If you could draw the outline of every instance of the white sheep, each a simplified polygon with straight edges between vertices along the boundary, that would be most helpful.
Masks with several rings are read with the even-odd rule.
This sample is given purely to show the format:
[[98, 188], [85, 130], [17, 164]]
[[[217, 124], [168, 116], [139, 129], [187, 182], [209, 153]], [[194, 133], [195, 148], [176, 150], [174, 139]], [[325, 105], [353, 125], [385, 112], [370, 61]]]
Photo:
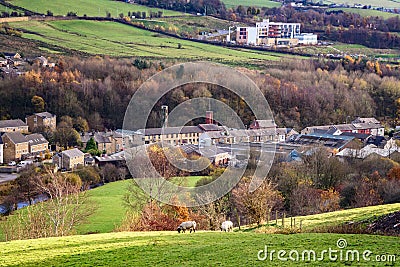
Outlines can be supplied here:
[[222, 221], [221, 228], [220, 226], [221, 231], [230, 232], [228, 231], [233, 231], [233, 223], [230, 221], [224, 221], [223, 223]]
[[179, 225], [177, 229], [178, 233], [180, 233], [182, 231], [184, 234], [186, 230], [189, 229], [190, 229], [190, 233], [191, 233], [193, 229], [193, 232], [197, 231], [196, 230], [196, 222], [194, 221], [187, 221], [183, 222]]

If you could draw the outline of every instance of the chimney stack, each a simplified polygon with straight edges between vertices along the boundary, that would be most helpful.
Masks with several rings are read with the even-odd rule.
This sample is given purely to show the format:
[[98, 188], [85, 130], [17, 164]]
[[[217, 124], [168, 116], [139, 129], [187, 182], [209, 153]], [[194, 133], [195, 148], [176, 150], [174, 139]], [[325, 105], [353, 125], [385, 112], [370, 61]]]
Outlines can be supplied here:
[[212, 124], [214, 123], [213, 118], [213, 111], [206, 111], [206, 124]]
[[162, 114], [162, 128], [168, 127], [168, 106], [164, 105], [161, 106]]

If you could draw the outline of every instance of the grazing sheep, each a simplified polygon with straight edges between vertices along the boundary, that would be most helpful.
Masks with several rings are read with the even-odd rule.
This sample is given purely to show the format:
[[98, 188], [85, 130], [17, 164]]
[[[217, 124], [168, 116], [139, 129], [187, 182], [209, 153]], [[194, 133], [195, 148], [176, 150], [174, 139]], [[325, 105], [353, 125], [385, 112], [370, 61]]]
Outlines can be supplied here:
[[233, 223], [230, 221], [224, 221], [221, 225], [221, 231], [230, 232], [228, 231], [233, 231]]
[[197, 231], [196, 230], [196, 222], [194, 221], [187, 221], [183, 222], [179, 225], [177, 229], [178, 233], [180, 233], [182, 231], [184, 234], [186, 230], [189, 229], [190, 229], [190, 233], [191, 233], [193, 229], [193, 232]]

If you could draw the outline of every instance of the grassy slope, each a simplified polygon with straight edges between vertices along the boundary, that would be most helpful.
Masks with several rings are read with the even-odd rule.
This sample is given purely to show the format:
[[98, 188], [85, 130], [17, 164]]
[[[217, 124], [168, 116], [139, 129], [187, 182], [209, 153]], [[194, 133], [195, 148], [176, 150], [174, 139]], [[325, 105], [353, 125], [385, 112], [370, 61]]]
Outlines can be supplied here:
[[369, 5], [377, 7], [395, 8], [399, 8], [400, 6], [400, 1], [398, 0], [361, 0], [363, 1], [357, 0], [325, 0], [324, 2], [330, 3], [341, 4], [350, 4], [348, 5], [360, 4]]
[[[192, 42], [169, 37], [159, 34], [117, 23], [111, 22], [81, 21], [77, 20], [63, 21], [41, 22], [36, 21], [11, 23], [12, 27], [22, 28], [35, 32], [35, 34], [23, 34], [24, 38], [32, 39], [42, 41], [49, 44], [76, 50], [92, 54], [103, 54], [113, 56], [138, 56], [156, 58], [164, 58], [187, 59], [193, 60], [197, 59], [218, 61], [225, 62], [239, 61], [246, 62], [250, 60], [276, 60], [283, 56], [276, 53], [272, 53], [253, 51], [239, 51], [211, 45]], [[182, 44], [182, 49], [178, 49], [178, 43]]]
[[188, 16], [186, 17], [164, 17], [159, 19], [149, 20], [134, 20], [135, 22], [139, 22], [144, 24], [148, 28], [154, 28], [155, 25], [161, 26], [168, 30], [169, 28], [176, 29], [177, 34], [186, 34], [194, 36], [197, 36], [198, 33], [204, 31], [209, 32], [213, 32], [224, 29], [227, 30], [230, 26], [239, 25], [244, 25], [246, 24], [241, 24], [208, 16]]
[[[366, 17], [370, 16], [371, 17], [382, 17], [385, 19], [391, 18], [392, 17], [399, 16], [398, 14], [390, 13], [377, 10], [364, 9], [348, 8], [331, 8], [326, 11], [335, 11], [342, 10], [343, 12], [360, 14], [361, 16]], [[399, 6], [400, 8], [400, 4], [399, 2]]]
[[89, 195], [96, 204], [98, 208], [94, 214], [88, 218], [88, 222], [85, 224], [78, 227], [77, 232], [83, 234], [90, 232], [95, 232], [104, 233], [113, 231], [115, 227], [120, 225], [125, 215], [126, 209], [123, 205], [123, 196], [126, 192], [126, 189], [130, 180], [123, 181], [119, 181], [107, 184], [107, 185], [100, 187], [94, 189], [89, 191]]
[[[123, 197], [126, 192], [127, 185], [133, 181], [131, 180], [127, 180], [123, 181], [119, 181], [107, 184], [105, 186], [99, 187], [89, 191], [89, 195], [96, 204], [98, 208], [94, 214], [88, 218], [88, 222], [78, 227], [77, 231], [79, 234], [94, 233], [103, 233], [112, 232], [116, 227], [120, 225], [125, 216], [126, 209], [123, 204]], [[183, 186], [194, 187], [197, 181], [204, 176], [190, 176], [188, 177], [184, 177], [179, 179]]]
[[18, 9], [12, 9], [8, 7], [1, 4], [0, 5], [0, 12], [7, 12], [12, 13], [10, 12], [17, 11], [18, 13], [22, 13], [23, 15], [23, 11]]
[[[117, 225], [121, 223], [124, 217], [126, 211], [124, 207], [122, 198], [126, 191], [127, 186], [132, 180], [126, 180], [124, 181], [117, 181], [89, 191], [92, 198], [98, 207], [97, 212], [90, 217], [88, 223], [79, 227], [78, 229], [78, 233], [83, 234], [90, 232], [97, 232], [104, 233], [113, 231]], [[359, 221], [371, 218], [392, 212], [400, 210], [400, 203], [395, 204], [381, 205], [354, 209], [344, 210], [321, 214], [296, 217], [297, 226], [302, 219], [302, 225], [305, 230], [315, 227], [340, 224], [340, 223], [352, 221]], [[182, 185], [190, 187], [195, 186], [196, 182], [203, 177], [199, 176], [190, 176], [184, 178]], [[286, 223], [290, 224], [290, 220], [286, 218]], [[280, 225], [281, 221], [277, 223]]]
[[400, 210], [400, 203], [394, 203], [396, 204], [391, 204], [374, 206], [344, 210], [314, 215], [296, 217], [296, 221], [299, 222], [301, 219], [303, 222], [304, 229], [308, 229], [321, 226], [336, 225], [345, 222], [356, 221], [360, 221], [373, 218], [382, 215], [386, 214]]
[[[1, 255], [0, 266], [140, 266], [283, 266], [274, 254], [274, 260], [262, 262], [257, 260], [257, 253], [267, 245], [270, 251], [284, 249], [288, 252], [292, 249], [297, 249], [300, 253], [304, 250], [315, 250], [319, 256], [321, 251], [330, 248], [335, 249], [337, 240], [344, 237], [349, 245], [346, 249], [352, 250], [356, 249], [362, 252], [367, 249], [373, 252], [372, 256], [379, 254], [395, 254], [397, 259], [400, 258], [400, 245], [399, 238], [395, 237], [360, 235], [310, 234], [282, 235], [271, 235], [240, 232], [236, 233], [200, 232], [195, 233], [178, 234], [174, 232], [145, 232], [137, 233], [127, 232], [81, 236], [76, 236], [7, 242], [0, 244]], [[344, 262], [329, 262], [326, 254], [324, 262], [298, 262], [295, 266], [343, 266]], [[355, 262], [354, 266], [385, 266], [370, 262], [361, 261], [360, 263]], [[349, 261], [346, 265], [354, 265]]]
[[156, 9], [134, 4], [130, 4], [118, 1], [108, 0], [98, 0], [94, 1], [86, 0], [70, 0], [66, 1], [62, 0], [11, 0], [7, 1], [14, 5], [22, 7], [35, 12], [43, 13], [45, 14], [48, 10], [52, 11], [56, 15], [66, 15], [69, 11], [76, 12], [78, 16], [82, 16], [85, 14], [88, 16], [97, 16], [106, 17], [106, 12], [110, 12], [113, 17], [117, 17], [121, 12], [126, 16], [128, 12], [139, 11], [149, 13], [150, 9], [155, 12], [162, 10], [164, 16], [172, 16], [181, 15], [183, 13], [167, 10]]
[[[394, 204], [390, 204], [351, 209], [325, 213], [312, 215], [303, 216], [299, 216], [295, 217], [295, 226], [299, 229], [301, 221], [302, 227], [302, 231], [307, 231], [321, 229], [327, 226], [333, 226], [340, 225], [347, 222], [358, 222], [366, 220], [374, 220], [380, 216], [390, 213], [395, 212], [400, 210], [400, 203], [396, 203]], [[268, 232], [268, 225], [261, 226], [249, 225], [241, 228], [246, 231]], [[285, 227], [290, 229], [290, 219], [286, 215], [285, 222]], [[280, 213], [277, 226], [282, 227], [282, 217]], [[276, 226], [276, 221], [271, 219], [270, 226]]]
[[277, 7], [281, 6], [281, 3], [276, 2], [268, 0], [223, 0], [222, 2], [224, 3], [227, 8], [234, 7], [236, 7], [240, 5], [245, 6], [268, 7], [267, 8]]

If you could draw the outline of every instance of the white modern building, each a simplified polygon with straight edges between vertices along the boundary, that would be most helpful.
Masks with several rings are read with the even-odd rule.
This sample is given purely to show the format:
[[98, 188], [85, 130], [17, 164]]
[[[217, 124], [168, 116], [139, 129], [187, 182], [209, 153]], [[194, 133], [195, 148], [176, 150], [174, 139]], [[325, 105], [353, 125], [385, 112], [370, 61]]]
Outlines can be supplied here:
[[300, 30], [301, 24], [297, 23], [270, 22], [268, 19], [258, 23], [257, 22], [255, 27], [238, 27], [236, 33], [236, 41], [238, 44], [257, 45], [286, 45], [309, 44], [317, 44], [317, 35], [310, 33], [301, 33]]
[[301, 33], [300, 35], [296, 35], [295, 38], [298, 39], [298, 44], [307, 45], [314, 45], [318, 44], [318, 39], [316, 34], [308, 33]]

